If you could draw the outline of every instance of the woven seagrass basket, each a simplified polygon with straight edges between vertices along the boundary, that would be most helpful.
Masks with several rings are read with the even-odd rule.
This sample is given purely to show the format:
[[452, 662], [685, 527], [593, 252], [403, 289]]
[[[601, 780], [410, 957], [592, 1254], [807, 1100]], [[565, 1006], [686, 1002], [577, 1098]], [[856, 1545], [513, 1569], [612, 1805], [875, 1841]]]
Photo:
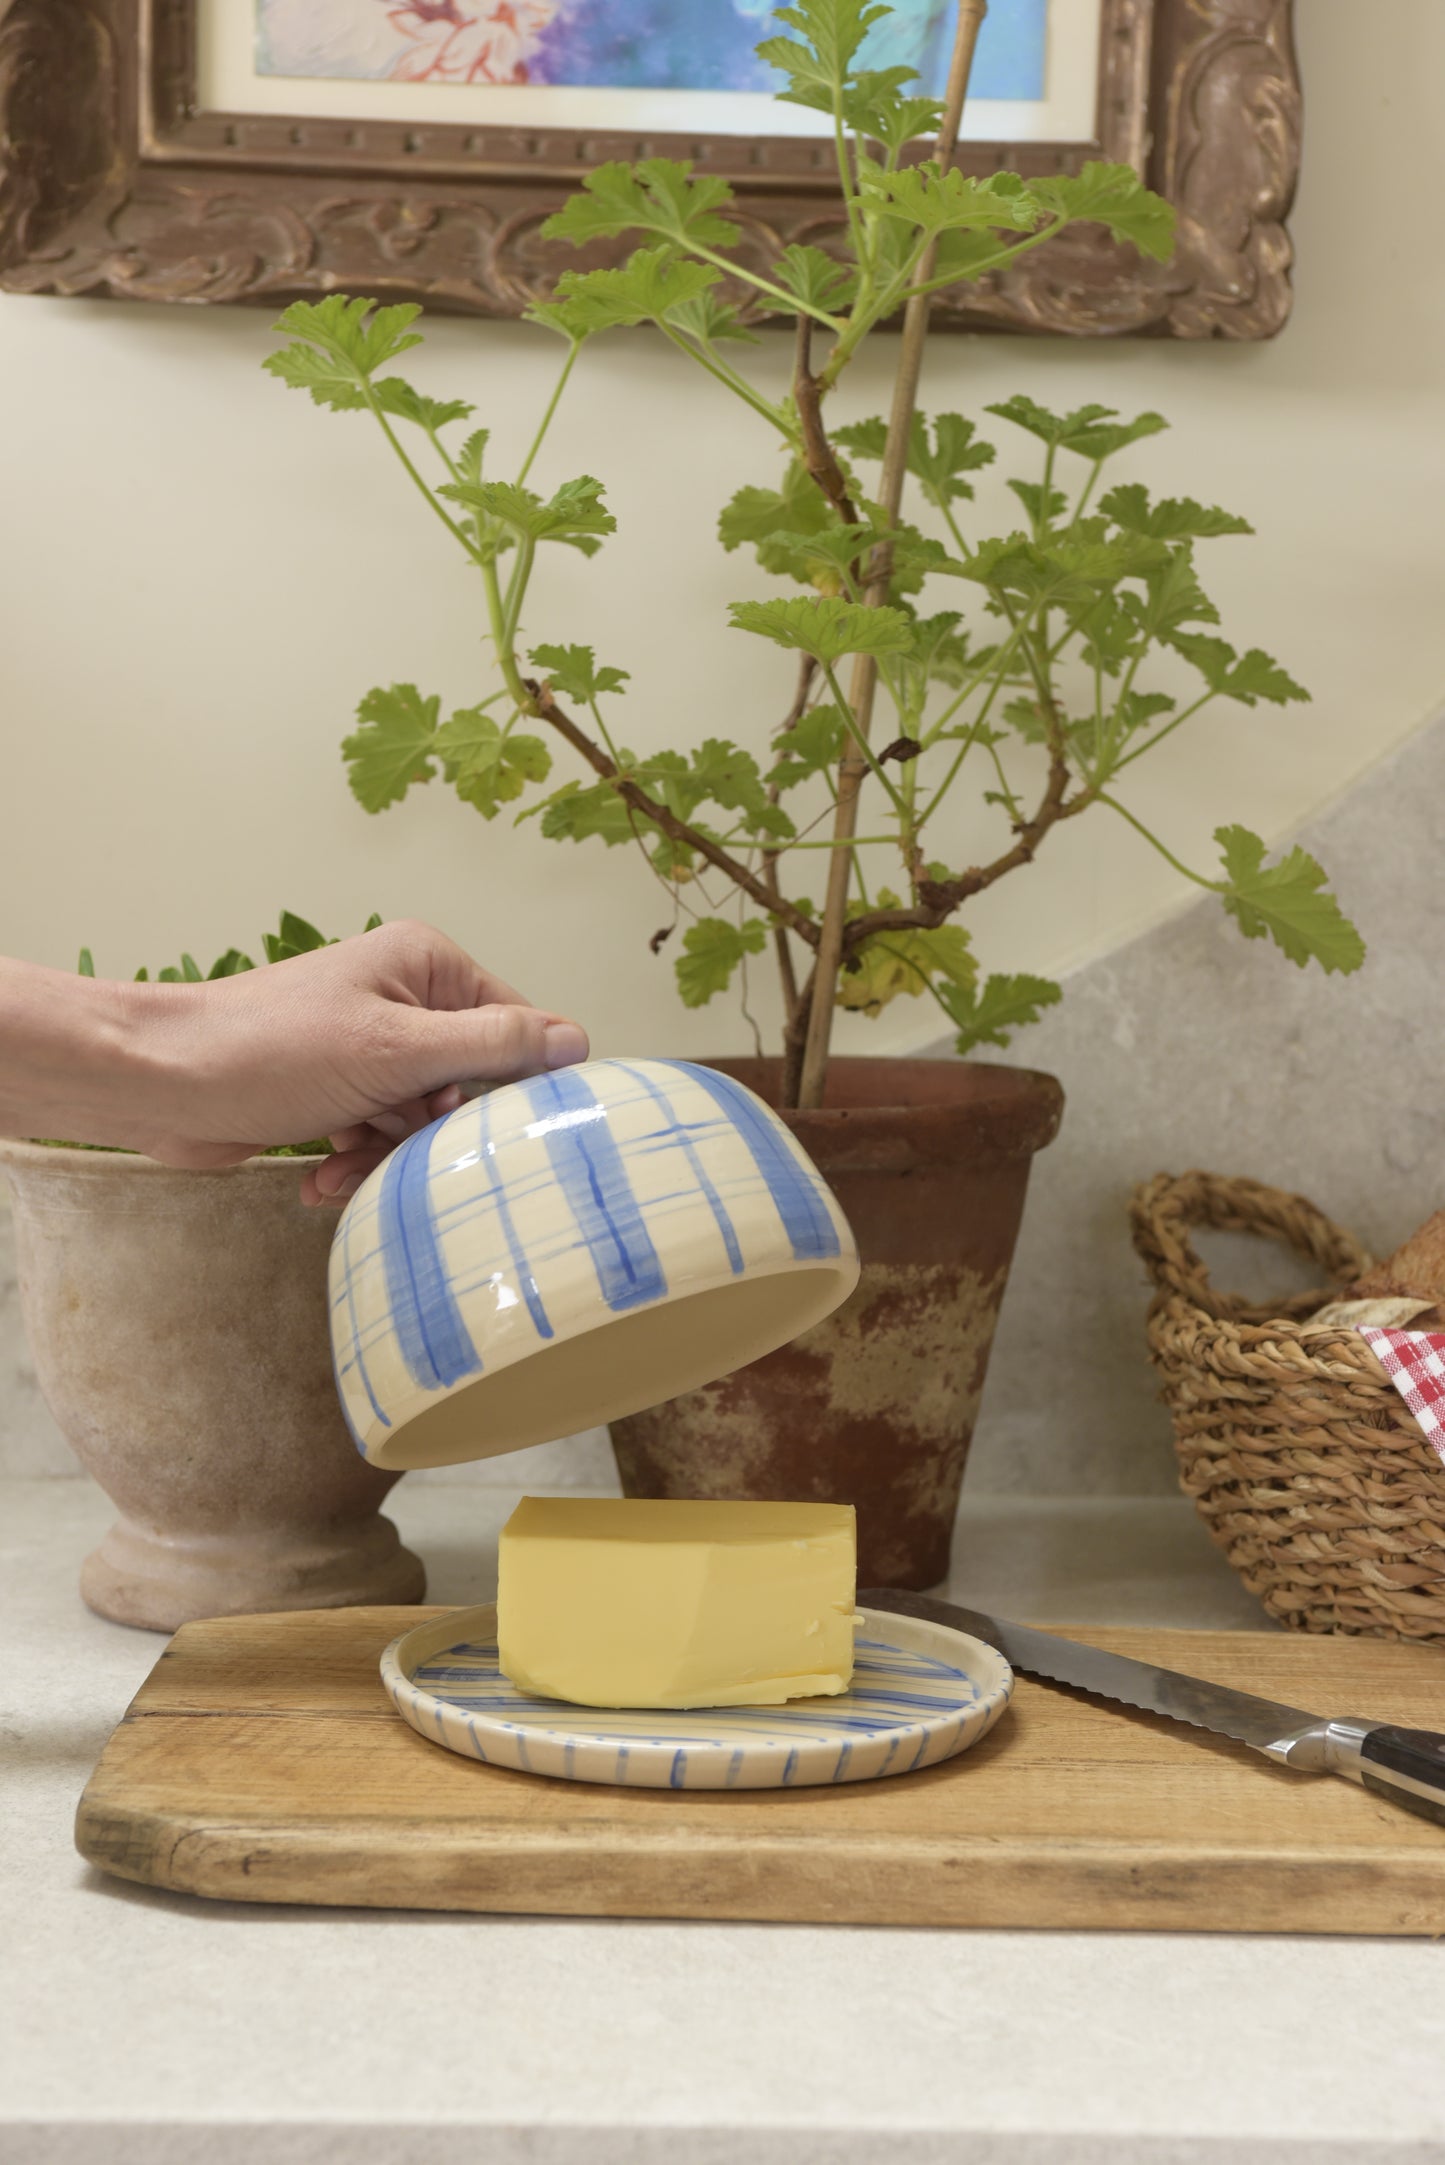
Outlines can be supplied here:
[[[1131, 1209], [1134, 1243], [1157, 1285], [1147, 1321], [1150, 1349], [1173, 1420], [1181, 1484], [1242, 1580], [1279, 1622], [1298, 1630], [1445, 1641], [1445, 1469], [1365, 1342], [1353, 1329], [1301, 1327], [1338, 1287], [1361, 1275], [1372, 1259], [1355, 1239], [1306, 1200], [1254, 1181], [1195, 1172], [1159, 1176], [1134, 1190]], [[1330, 1284], [1323, 1289], [1259, 1305], [1216, 1291], [1190, 1240], [1191, 1229], [1204, 1226], [1260, 1234], [1291, 1247], [1318, 1265]]]

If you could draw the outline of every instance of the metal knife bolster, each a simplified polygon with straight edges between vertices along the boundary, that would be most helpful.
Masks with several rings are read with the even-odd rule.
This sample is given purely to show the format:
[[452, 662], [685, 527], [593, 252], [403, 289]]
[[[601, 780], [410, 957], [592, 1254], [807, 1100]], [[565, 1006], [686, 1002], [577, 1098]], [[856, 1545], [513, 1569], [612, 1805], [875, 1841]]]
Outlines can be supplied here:
[[996, 1647], [1017, 1669], [1237, 1739], [1293, 1771], [1336, 1774], [1362, 1784], [1362, 1744], [1376, 1724], [1358, 1718], [1329, 1719], [1245, 1693], [936, 1599], [889, 1589], [859, 1593], [862, 1606], [925, 1617], [962, 1630]]

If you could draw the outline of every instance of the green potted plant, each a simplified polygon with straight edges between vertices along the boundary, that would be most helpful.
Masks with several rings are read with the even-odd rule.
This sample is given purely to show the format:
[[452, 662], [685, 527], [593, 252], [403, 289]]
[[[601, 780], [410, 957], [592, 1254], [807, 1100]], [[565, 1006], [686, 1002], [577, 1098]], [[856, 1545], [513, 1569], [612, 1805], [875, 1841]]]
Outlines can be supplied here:
[[[121, 1514], [82, 1569], [81, 1592], [91, 1608], [120, 1622], [168, 1631], [195, 1617], [246, 1611], [420, 1600], [425, 1573], [378, 1508], [397, 1477], [367, 1465], [355, 1448], [336, 1400], [330, 1350], [326, 1264], [335, 1215], [302, 1206], [299, 1180], [325, 1141], [274, 1151], [220, 1171], [176, 1170], [125, 1150], [0, 1139], [0, 1166], [12, 1189], [23, 1316], [42, 1390], [69, 1444]], [[288, 911], [265, 941], [265, 967], [326, 943], [315, 927]], [[189, 954], [155, 974], [165, 982], [230, 976], [256, 965], [232, 947], [204, 974]], [[81, 972], [95, 974], [90, 951], [82, 950]]]
[[[962, 912], [1085, 811], [1126, 827], [1295, 963], [1353, 970], [1364, 951], [1315, 862], [1297, 848], [1275, 863], [1245, 827], [1220, 828], [1217, 870], [1186, 867], [1128, 804], [1129, 769], [1218, 699], [1285, 704], [1308, 696], [1274, 659], [1227, 644], [1195, 566], [1197, 544], [1251, 531], [1241, 517], [1112, 476], [1113, 462], [1166, 424], [1092, 403], [1060, 415], [1021, 395], [987, 408], [1031, 463], [1008, 483], [1020, 507], [1010, 531], [978, 537], [966, 528], [973, 475], [996, 456], [971, 417], [917, 407], [930, 295], [957, 280], [998, 278], [1020, 255], [1079, 223], [1162, 260], [1172, 251], [1172, 211], [1126, 167], [1089, 162], [1077, 175], [966, 177], [952, 161], [981, 7], [962, 0], [945, 101], [912, 96], [907, 69], [869, 67], [868, 35], [890, 10], [858, 0], [797, 0], [759, 51], [783, 76], [782, 98], [830, 117], [842, 209], [826, 246], [794, 243], [765, 265], [732, 217], [728, 184], [663, 158], [600, 166], [542, 231], [590, 253], [526, 312], [564, 347], [557, 382], [517, 472], [496, 474], [469, 402], [423, 396], [393, 366], [419, 339], [415, 309], [338, 296], [285, 311], [288, 342], [265, 366], [325, 408], [371, 415], [437, 529], [473, 566], [497, 681], [455, 713], [411, 682], [367, 691], [343, 748], [353, 794], [375, 814], [438, 774], [487, 821], [507, 811], [553, 842], [628, 849], [665, 892], [681, 1000], [698, 1007], [743, 981], [750, 959], [773, 951], [787, 1020], [776, 1056], [718, 1062], [778, 1104], [836, 1188], [859, 1234], [866, 1269], [850, 1306], [793, 1347], [704, 1391], [618, 1425], [613, 1443], [630, 1493], [843, 1496], [859, 1502], [864, 1578], [913, 1586], [939, 1579], [1032, 1153], [1055, 1133], [1063, 1097], [1054, 1079], [984, 1062], [830, 1058], [837, 1011], [876, 1015], [897, 997], [932, 1000], [962, 1056], [1006, 1043], [1060, 994], [1036, 975], [982, 972]], [[647, 324], [753, 415], [775, 462], [720, 509], [721, 546], [749, 550], [784, 591], [732, 605], [732, 626], [781, 650], [793, 693], [764, 757], [719, 736], [636, 754], [615, 719], [629, 673], [549, 624], [544, 568], [557, 546], [594, 553], [615, 530], [600, 479], [543, 479], [549, 427], [580, 357], [595, 338]], [[902, 314], [888, 417], [833, 418], [851, 363]], [[939, 811], [967, 786], [994, 812], [998, 838], [980, 863], [940, 856]], [[761, 318], [792, 321], [792, 383], [781, 399], [757, 387], [740, 357]]]

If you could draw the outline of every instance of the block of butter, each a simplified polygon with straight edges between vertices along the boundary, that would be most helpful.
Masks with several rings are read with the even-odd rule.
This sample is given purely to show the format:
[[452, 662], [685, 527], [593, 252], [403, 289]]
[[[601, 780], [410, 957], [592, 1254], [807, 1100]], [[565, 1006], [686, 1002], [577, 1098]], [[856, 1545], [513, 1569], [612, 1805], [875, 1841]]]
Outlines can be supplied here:
[[818, 1503], [524, 1498], [504, 1528], [500, 1540], [498, 1611], [499, 1659], [502, 1672], [522, 1692], [591, 1706], [677, 1709], [761, 1705], [847, 1690], [854, 1664], [856, 1533], [853, 1507]]

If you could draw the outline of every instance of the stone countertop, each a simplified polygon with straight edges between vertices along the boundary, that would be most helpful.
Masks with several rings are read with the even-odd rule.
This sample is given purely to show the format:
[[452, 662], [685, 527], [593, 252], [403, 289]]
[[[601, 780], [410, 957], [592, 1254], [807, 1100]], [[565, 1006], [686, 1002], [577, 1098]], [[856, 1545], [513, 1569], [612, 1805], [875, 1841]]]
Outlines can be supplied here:
[[[1439, 1948], [1426, 1942], [829, 1928], [327, 1911], [203, 1903], [109, 1880], [85, 1866], [71, 1848], [72, 1810], [90, 1767], [163, 1642], [90, 1617], [73, 1591], [80, 1557], [108, 1521], [106, 1500], [82, 1478], [0, 1483], [0, 1548], [8, 1656], [0, 1673], [0, 1768], [6, 1837], [0, 1863], [0, 2161], [7, 2165], [650, 2165], [859, 2165], [902, 2137], [909, 2165], [1356, 2165], [1445, 2158], [1445, 2016]], [[957, 1575], [971, 1600], [1057, 1623], [1148, 1622], [1223, 1629], [1259, 1626], [1260, 1616], [1180, 1501], [973, 1497], [964, 1508]], [[404, 1483], [388, 1507], [431, 1569], [433, 1599], [486, 1598], [508, 1492], [431, 1477]]]

